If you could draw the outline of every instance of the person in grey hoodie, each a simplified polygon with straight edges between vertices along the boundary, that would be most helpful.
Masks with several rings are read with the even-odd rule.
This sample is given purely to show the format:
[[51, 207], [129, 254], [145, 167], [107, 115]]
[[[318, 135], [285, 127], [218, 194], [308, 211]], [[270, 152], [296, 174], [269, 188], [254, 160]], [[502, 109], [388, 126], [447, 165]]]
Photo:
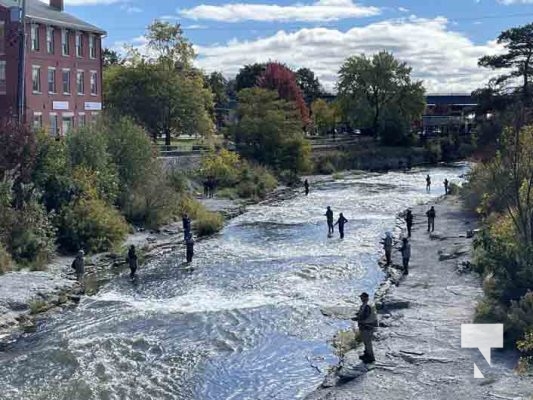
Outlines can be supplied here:
[[408, 272], [409, 267], [409, 263], [411, 254], [411, 246], [407, 238], [403, 238], [402, 243], [402, 248], [401, 246], [400, 251], [402, 254], [402, 259], [404, 271], [404, 275], [408, 275], [409, 271]]

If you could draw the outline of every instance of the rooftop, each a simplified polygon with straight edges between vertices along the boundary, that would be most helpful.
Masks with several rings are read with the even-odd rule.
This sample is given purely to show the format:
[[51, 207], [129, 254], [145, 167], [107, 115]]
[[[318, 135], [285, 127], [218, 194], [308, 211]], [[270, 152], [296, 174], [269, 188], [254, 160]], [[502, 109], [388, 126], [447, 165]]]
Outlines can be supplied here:
[[[106, 32], [99, 28], [93, 25], [83, 21], [63, 11], [60, 11], [39, 0], [27, 0], [26, 17], [31, 21], [68, 28], [72, 28], [96, 33], [104, 35]], [[15, 7], [19, 7], [19, 0], [0, 0], [0, 6], [8, 8]]]

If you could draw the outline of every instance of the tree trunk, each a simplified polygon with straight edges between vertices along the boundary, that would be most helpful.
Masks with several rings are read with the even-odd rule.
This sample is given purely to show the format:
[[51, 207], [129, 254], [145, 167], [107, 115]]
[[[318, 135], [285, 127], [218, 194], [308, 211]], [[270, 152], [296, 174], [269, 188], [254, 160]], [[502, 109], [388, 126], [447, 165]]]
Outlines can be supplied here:
[[165, 127], [165, 144], [166, 146], [170, 146], [171, 144], [171, 131], [169, 127]]

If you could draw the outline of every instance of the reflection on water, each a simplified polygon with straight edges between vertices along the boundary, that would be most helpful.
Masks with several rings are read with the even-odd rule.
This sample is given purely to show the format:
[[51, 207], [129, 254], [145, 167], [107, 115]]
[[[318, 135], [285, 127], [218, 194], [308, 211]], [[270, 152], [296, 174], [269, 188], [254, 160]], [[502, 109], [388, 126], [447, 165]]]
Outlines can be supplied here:
[[[323, 371], [337, 361], [328, 342], [338, 329], [347, 327], [348, 323], [321, 316], [320, 307], [328, 305], [353, 305], [362, 289], [372, 293], [383, 278], [377, 265], [379, 236], [385, 231], [394, 229], [396, 213], [413, 204], [428, 201], [444, 192], [441, 183], [445, 177], [454, 182], [465, 171], [464, 167], [430, 170], [435, 186], [431, 194], [425, 193], [425, 170], [410, 173], [366, 174], [350, 175], [341, 180], [324, 182], [311, 187], [311, 194], [271, 205], [250, 207], [246, 213], [230, 222], [220, 235], [198, 243], [192, 271], [182, 270], [183, 254], [174, 254], [141, 267], [138, 285], [132, 286], [125, 274], [109, 283], [96, 296], [83, 299], [79, 307], [56, 316], [0, 355], [0, 399], [294, 399], [303, 397], [322, 381], [323, 376], [314, 366]], [[345, 239], [328, 238], [324, 214], [328, 204], [336, 214], [342, 211], [348, 220]]]

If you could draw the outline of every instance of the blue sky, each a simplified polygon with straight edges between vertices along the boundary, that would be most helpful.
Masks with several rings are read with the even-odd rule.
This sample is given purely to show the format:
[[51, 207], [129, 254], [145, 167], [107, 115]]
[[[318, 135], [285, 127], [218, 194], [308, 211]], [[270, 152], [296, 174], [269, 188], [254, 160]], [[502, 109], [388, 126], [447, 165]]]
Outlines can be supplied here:
[[180, 23], [189, 39], [195, 44], [198, 54], [198, 65], [207, 71], [220, 70], [228, 76], [234, 75], [243, 64], [259, 61], [275, 60], [284, 62], [295, 68], [305, 66], [314, 69], [329, 89], [334, 87], [336, 73], [343, 60], [350, 55], [387, 50], [413, 65], [413, 74], [423, 81], [430, 92], [454, 92], [469, 91], [479, 86], [490, 77], [490, 73], [477, 67], [477, 57], [502, 51], [493, 41], [503, 29], [533, 22], [533, 0], [273, 0], [65, 0], [67, 11], [106, 30], [108, 35], [104, 42], [107, 47], [120, 48], [123, 43], [130, 43], [142, 49], [144, 42], [142, 36], [151, 20], [161, 18]]

